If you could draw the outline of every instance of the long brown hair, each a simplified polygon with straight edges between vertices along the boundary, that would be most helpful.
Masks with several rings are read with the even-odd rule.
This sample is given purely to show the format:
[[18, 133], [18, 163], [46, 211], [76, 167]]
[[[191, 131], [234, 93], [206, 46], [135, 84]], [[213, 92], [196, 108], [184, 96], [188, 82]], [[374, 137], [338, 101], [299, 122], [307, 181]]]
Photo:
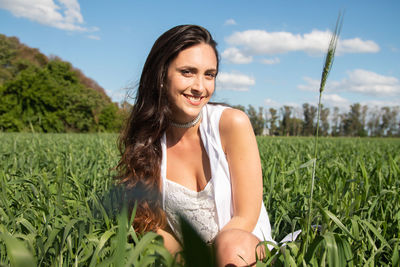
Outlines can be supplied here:
[[143, 68], [133, 108], [126, 125], [119, 138], [119, 149], [121, 153], [121, 158], [117, 166], [118, 174], [117, 179], [125, 188], [125, 200], [131, 213], [133, 207], [137, 201], [136, 215], [133, 224], [135, 230], [141, 232], [154, 231], [167, 225], [163, 209], [160, 190], [161, 186], [161, 169], [162, 152], [160, 140], [170, 123], [171, 110], [168, 103], [167, 92], [167, 73], [169, 65], [178, 55], [182, 50], [201, 43], [209, 44], [214, 49], [217, 59], [217, 70], [219, 63], [219, 59], [215, 41], [207, 30], [197, 25], [181, 25], [173, 28], [164, 33], [155, 42], [147, 58]]

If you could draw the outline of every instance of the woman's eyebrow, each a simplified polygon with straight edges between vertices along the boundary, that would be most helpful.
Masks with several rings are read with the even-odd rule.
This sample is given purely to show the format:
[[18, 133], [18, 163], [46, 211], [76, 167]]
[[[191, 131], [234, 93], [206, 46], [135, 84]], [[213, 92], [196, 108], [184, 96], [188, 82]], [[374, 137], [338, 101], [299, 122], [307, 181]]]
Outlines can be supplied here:
[[[185, 65], [181, 66], [177, 66], [177, 69], [187, 69], [192, 70], [196, 70], [199, 68], [189, 65]], [[206, 71], [212, 71], [216, 72], [218, 70], [215, 68], [209, 68], [211, 69], [206, 69]]]
[[216, 68], [212, 68], [205, 71], [209, 72], [217, 72], [217, 69]]
[[188, 65], [184, 65], [180, 66], [177, 66], [177, 69], [198, 69], [196, 67]]

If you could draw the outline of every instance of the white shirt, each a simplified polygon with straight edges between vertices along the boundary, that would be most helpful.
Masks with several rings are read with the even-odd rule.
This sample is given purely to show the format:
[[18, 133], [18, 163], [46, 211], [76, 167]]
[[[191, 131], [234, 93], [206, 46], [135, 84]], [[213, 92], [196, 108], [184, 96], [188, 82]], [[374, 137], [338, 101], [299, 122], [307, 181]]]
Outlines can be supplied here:
[[[212, 184], [214, 192], [214, 197], [218, 226], [220, 231], [231, 219], [233, 215], [233, 206], [229, 166], [226, 157], [222, 148], [219, 131], [219, 123], [221, 115], [224, 109], [229, 108], [221, 105], [206, 104], [202, 110], [203, 115], [201, 123], [199, 127], [200, 131], [200, 135], [209, 159], [212, 179], [210, 181]], [[252, 232], [260, 241], [270, 241], [275, 243], [271, 236], [271, 228], [267, 212], [263, 203], [262, 203], [258, 220], [256, 226]], [[166, 170], [167, 172], [167, 157], [166, 136], [165, 133], [161, 139], [162, 154], [163, 153], [161, 168], [163, 207], [165, 211], [165, 201], [167, 184]], [[174, 232], [179, 230], [174, 228], [167, 216], [168, 224]]]

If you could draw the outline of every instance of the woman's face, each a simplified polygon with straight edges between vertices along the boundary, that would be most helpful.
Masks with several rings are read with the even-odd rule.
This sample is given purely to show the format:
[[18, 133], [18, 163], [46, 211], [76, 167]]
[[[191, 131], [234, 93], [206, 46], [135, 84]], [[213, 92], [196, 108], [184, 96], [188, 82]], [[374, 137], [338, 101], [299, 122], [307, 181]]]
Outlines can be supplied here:
[[167, 86], [169, 103], [170, 101], [174, 122], [185, 123], [192, 120], [198, 115], [202, 108], [210, 99], [214, 91], [215, 85], [215, 80], [217, 72], [217, 60], [216, 55], [212, 47], [207, 44], [202, 43], [188, 48], [180, 52], [176, 58], [170, 63], [167, 76]]

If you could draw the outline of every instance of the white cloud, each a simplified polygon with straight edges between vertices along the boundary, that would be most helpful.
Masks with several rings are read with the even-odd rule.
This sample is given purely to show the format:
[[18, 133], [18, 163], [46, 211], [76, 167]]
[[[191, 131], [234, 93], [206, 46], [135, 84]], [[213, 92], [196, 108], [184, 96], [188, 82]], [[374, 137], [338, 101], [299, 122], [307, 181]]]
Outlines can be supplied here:
[[348, 103], [348, 100], [336, 94], [323, 94], [323, 97], [322, 98], [326, 101], [338, 103]]
[[297, 110], [302, 108], [302, 106], [300, 103], [296, 102], [292, 102], [288, 101], [284, 102], [278, 102], [269, 98], [265, 98], [267, 99], [264, 99], [264, 104], [267, 108], [271, 107], [276, 108], [281, 108], [285, 106], [289, 106]]
[[251, 62], [252, 62], [253, 59], [252, 56], [247, 56], [243, 55], [240, 50], [234, 47], [232, 47], [227, 49], [222, 53], [222, 58], [227, 60], [232, 63], [239, 64], [247, 64]]
[[[330, 92], [349, 92], [362, 94], [367, 95], [371, 95], [381, 97], [393, 96], [400, 95], [400, 81], [395, 77], [389, 76], [385, 76], [374, 72], [361, 69], [355, 69], [346, 73], [348, 77], [343, 79], [340, 81], [328, 81], [326, 86], [326, 90]], [[298, 88], [302, 90], [318, 90], [320, 81], [307, 77], [302, 78], [306, 81], [306, 85], [299, 85]]]
[[340, 82], [339, 86], [343, 85], [349, 89], [354, 92], [362, 93], [379, 96], [391, 95], [400, 94], [400, 83], [398, 79], [394, 77], [388, 76], [384, 76], [370, 71], [359, 69], [357, 69], [352, 71], [348, 72], [348, 78]]
[[273, 100], [269, 98], [265, 99], [264, 100], [264, 105], [268, 107], [272, 107], [277, 108], [281, 106], [278, 102]]
[[[314, 30], [309, 33], [303, 34], [295, 34], [288, 32], [269, 32], [262, 30], [247, 30], [242, 32], [236, 32], [226, 38], [227, 43], [230, 45], [240, 49], [241, 53], [245, 56], [258, 55], [270, 55], [286, 53], [296, 51], [303, 51], [309, 54], [323, 54], [326, 52], [331, 36], [331, 32], [327, 30], [326, 31]], [[337, 53], [377, 53], [381, 48], [373, 41], [369, 40], [365, 41], [359, 38], [355, 38], [351, 39], [338, 40]]]
[[399, 107], [400, 103], [400, 98], [396, 100], [386, 101], [375, 100], [363, 101], [359, 103], [362, 105], [367, 105], [369, 107], [379, 107], [379, 108], [384, 106], [388, 106], [395, 107], [395, 106]]
[[100, 40], [101, 38], [99, 36], [93, 35], [88, 35], [87, 37], [90, 39], [96, 40]]
[[335, 107], [336, 106], [340, 108], [346, 108], [350, 105], [350, 101], [347, 99], [342, 97], [337, 94], [323, 94], [322, 96], [323, 102], [325, 106]]
[[300, 107], [301, 109], [302, 104], [301, 104], [297, 102], [285, 102], [282, 104], [282, 108], [284, 106], [289, 106], [294, 108], [298, 110]]
[[337, 52], [340, 53], [374, 53], [379, 52], [380, 48], [375, 42], [370, 40], [364, 41], [359, 38], [352, 38], [354, 39], [340, 40], [338, 41]]
[[243, 91], [248, 91], [250, 87], [254, 85], [255, 84], [255, 80], [251, 77], [237, 72], [225, 73], [227, 72], [220, 72], [217, 77], [217, 88], [222, 90]]
[[303, 77], [303, 80], [306, 81], [306, 84], [302, 84], [297, 86], [300, 90], [307, 91], [312, 91], [317, 92], [319, 89], [320, 84], [320, 80], [316, 80], [309, 77]]
[[271, 64], [276, 64], [280, 63], [280, 59], [276, 57], [275, 58], [263, 59], [260, 61], [264, 64], [273, 65]]
[[231, 18], [232, 19], [227, 19], [224, 24], [225, 25], [236, 25], [237, 24], [235, 20]]
[[390, 45], [388, 46], [391, 51], [395, 53], [397, 53], [399, 50], [396, 46], [392, 45]]
[[84, 21], [83, 17], [80, 11], [80, 6], [77, 0], [60, 0], [56, 1], [50, 0], [0, 0], [0, 8], [10, 11], [14, 16], [26, 18], [32, 21], [48, 26], [69, 31], [78, 31], [85, 32], [98, 30], [97, 28], [93, 27], [89, 29], [83, 25]]

